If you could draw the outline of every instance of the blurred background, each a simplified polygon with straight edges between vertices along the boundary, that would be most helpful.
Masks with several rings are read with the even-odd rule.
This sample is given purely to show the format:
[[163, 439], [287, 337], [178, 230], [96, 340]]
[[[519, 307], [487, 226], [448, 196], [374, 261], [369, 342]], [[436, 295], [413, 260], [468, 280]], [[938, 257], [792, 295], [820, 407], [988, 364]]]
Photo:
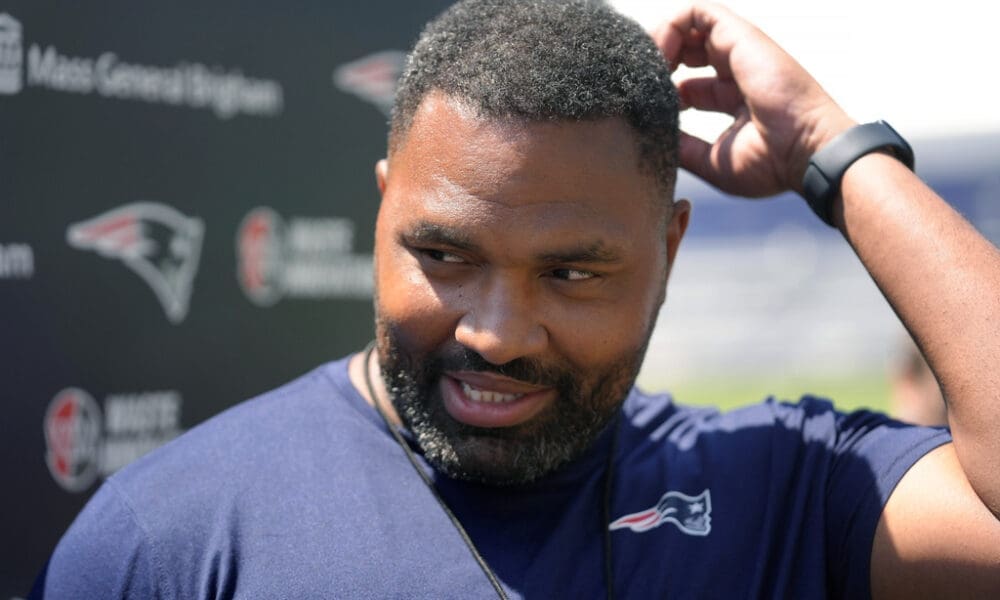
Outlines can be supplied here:
[[[902, 326], [841, 236], [815, 218], [800, 198], [790, 195], [762, 201], [738, 201], [726, 198], [684, 172], [677, 195], [692, 199], [694, 212], [639, 382], [648, 389], [670, 389], [680, 401], [733, 407], [769, 396], [793, 399], [807, 392], [832, 397], [842, 408], [869, 407], [910, 415], [892, 402], [905, 404], [920, 362]], [[858, 121], [888, 120], [915, 147], [917, 172], [996, 244], [1000, 238], [1000, 117], [984, 79], [984, 62], [994, 54], [996, 7], [960, 0], [942, 5], [885, 0], [821, 3], [790, 0], [734, 0], [725, 4], [757, 25], [798, 59]], [[675, 10], [674, 3], [618, 0], [612, 4], [651, 30]], [[681, 114], [682, 128], [705, 139], [712, 139], [732, 121], [728, 117], [689, 111]], [[679, 68], [676, 78], [698, 75], [707, 69]]]
[[[0, 599], [22, 595], [71, 520], [106, 475], [215, 413], [362, 346], [372, 336], [371, 279], [372, 228], [378, 202], [372, 166], [384, 154], [387, 113], [403, 57], [422, 24], [448, 3], [373, 0], [355, 5], [308, 0], [294, 5], [221, 1], [164, 3], [104, 2], [99, 10], [76, 2], [0, 1], [0, 372], [2, 479], [0, 505]], [[918, 373], [902, 328], [847, 246], [794, 196], [750, 203], [728, 199], [683, 174], [678, 193], [693, 200], [694, 212], [639, 382], [648, 389], [671, 389], [680, 401], [732, 407], [773, 395], [791, 399], [808, 392], [829, 396], [842, 406], [890, 409], [892, 373]], [[959, 0], [943, 15], [939, 7], [885, 2], [802, 3], [756, 0], [731, 4], [787, 47], [859, 121], [887, 118], [916, 148], [918, 173], [996, 242], [1000, 239], [1000, 121], [984, 80], [992, 11]], [[671, 3], [619, 2], [619, 8], [650, 27], [670, 11]], [[724, 118], [684, 113], [682, 126], [707, 138], [727, 126]]]

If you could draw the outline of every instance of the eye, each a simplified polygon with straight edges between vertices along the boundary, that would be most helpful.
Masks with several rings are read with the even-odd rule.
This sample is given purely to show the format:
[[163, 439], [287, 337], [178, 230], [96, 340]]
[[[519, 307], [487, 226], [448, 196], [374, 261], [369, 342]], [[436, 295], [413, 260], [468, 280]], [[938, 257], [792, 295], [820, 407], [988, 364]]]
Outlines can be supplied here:
[[429, 258], [436, 261], [446, 263], [452, 263], [461, 264], [466, 262], [464, 259], [457, 255], [440, 250], [434, 249], [423, 249], [419, 251]]
[[597, 274], [589, 271], [564, 268], [562, 269], [556, 269], [551, 272], [555, 278], [568, 281], [582, 281], [592, 279], [597, 277]]

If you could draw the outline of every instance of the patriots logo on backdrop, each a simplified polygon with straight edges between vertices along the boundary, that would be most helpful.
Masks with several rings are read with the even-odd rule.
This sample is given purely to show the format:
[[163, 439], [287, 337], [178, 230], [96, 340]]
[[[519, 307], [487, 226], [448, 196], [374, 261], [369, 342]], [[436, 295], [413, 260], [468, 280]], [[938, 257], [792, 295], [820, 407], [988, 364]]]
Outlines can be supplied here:
[[404, 68], [406, 57], [405, 53], [395, 50], [386, 50], [369, 55], [337, 67], [333, 73], [333, 81], [338, 89], [355, 95], [373, 104], [387, 116], [390, 116], [398, 80]]
[[107, 258], [120, 260], [148, 284], [162, 305], [169, 321], [179, 323], [186, 317], [194, 278], [198, 267], [204, 230], [203, 222], [199, 219], [185, 216], [170, 206], [151, 202], [136, 202], [112, 210], [87, 220], [70, 225], [67, 230], [67, 242], [74, 248], [94, 251]]
[[711, 530], [711, 504], [710, 491], [706, 489], [697, 496], [691, 496], [675, 491], [669, 491], [662, 496], [655, 506], [649, 509], [626, 515], [612, 522], [609, 526], [609, 530], [628, 529], [640, 534], [668, 522], [673, 523], [685, 534], [697, 536], [707, 536]]

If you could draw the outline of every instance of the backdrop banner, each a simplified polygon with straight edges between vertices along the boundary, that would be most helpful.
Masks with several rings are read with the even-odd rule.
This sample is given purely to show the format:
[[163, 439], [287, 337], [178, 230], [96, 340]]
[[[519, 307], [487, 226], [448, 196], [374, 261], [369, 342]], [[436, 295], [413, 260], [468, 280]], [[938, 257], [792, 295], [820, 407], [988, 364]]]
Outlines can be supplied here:
[[220, 411], [364, 345], [372, 336], [372, 232], [378, 201], [373, 164], [385, 154], [386, 120], [405, 54], [421, 27], [447, 3], [374, 0], [365, 3], [305, 2], [294, 5], [226, 1], [166, 3], [105, 2], [98, 8], [87, 4], [19, 1], [0, 4], [0, 340], [0, 395], [2, 402], [0, 529], [0, 598], [24, 596], [62, 533], [104, 478], [119, 468]]

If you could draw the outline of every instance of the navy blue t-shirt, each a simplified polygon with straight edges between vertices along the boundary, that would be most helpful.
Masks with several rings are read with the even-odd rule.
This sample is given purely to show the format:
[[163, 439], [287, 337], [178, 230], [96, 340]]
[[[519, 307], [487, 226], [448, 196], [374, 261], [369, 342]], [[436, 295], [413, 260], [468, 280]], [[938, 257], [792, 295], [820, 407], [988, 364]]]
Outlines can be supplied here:
[[[676, 406], [669, 397], [632, 391], [622, 409], [608, 524], [602, 517], [602, 478], [612, 439], [608, 430], [583, 457], [532, 485], [501, 488], [460, 482], [432, 473], [438, 488], [512, 598], [596, 598], [605, 595], [603, 533], [610, 527], [614, 588], [618, 598], [868, 597], [871, 544], [882, 506], [905, 471], [926, 452], [950, 440], [945, 431], [905, 426], [871, 412], [836, 413], [827, 401], [808, 397], [793, 405], [771, 401], [728, 413]], [[492, 598], [494, 590], [454, 528], [377, 415], [348, 381], [346, 359], [327, 365], [279, 389], [224, 412], [112, 476], [87, 505], [56, 548], [32, 595], [54, 598]]]

